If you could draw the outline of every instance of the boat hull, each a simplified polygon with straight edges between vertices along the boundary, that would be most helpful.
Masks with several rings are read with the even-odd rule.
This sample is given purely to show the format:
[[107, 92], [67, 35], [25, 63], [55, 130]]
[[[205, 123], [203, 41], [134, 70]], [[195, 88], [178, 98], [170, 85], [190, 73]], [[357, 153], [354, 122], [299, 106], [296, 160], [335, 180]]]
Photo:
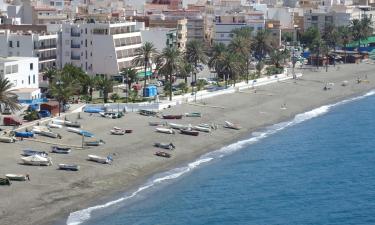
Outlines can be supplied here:
[[58, 167], [60, 170], [76, 171], [77, 171], [81, 168], [80, 167], [79, 165], [71, 164], [59, 164]]
[[25, 181], [26, 179], [26, 175], [18, 174], [7, 174], [5, 175], [9, 180], [18, 181]]

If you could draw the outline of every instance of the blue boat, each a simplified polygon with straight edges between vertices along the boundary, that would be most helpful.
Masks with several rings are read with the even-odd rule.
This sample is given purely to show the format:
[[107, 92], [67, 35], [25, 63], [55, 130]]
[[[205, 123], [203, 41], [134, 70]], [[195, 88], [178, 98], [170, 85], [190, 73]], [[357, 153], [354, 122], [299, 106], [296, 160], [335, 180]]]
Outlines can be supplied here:
[[20, 132], [16, 131], [15, 133], [15, 137], [29, 138], [34, 136], [34, 133], [32, 132], [25, 132], [27, 131], [23, 132]]
[[48, 153], [44, 151], [37, 151], [29, 149], [25, 149], [24, 151], [23, 149], [23, 154], [21, 155], [26, 156], [38, 155], [44, 157], [48, 156]]
[[85, 109], [84, 107], [84, 112], [89, 113], [95, 113], [104, 112], [104, 110], [100, 108], [90, 107], [86, 107]]

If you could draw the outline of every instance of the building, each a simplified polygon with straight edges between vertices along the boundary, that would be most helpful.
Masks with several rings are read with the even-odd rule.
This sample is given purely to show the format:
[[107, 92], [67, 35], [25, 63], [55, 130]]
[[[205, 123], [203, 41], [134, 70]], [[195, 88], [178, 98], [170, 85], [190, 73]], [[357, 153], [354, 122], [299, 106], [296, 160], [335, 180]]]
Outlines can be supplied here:
[[62, 67], [66, 64], [72, 64], [82, 69], [91, 75], [99, 74], [118, 75], [123, 68], [131, 67], [131, 60], [136, 56], [135, 49], [142, 47], [142, 41], [141, 34], [137, 26], [137, 22], [97, 22], [92, 20], [86, 21], [78, 20], [74, 22], [67, 22], [62, 25], [62, 30], [59, 36], [61, 41], [59, 42], [60, 48], [58, 58], [60, 63], [58, 67]]
[[8, 79], [13, 85], [12, 90], [18, 96], [18, 100], [23, 103], [29, 103], [41, 100], [41, 95], [39, 87], [38, 72], [38, 58], [34, 57], [0, 57], [0, 77]]
[[177, 24], [177, 28], [171, 30], [166, 34], [167, 38], [166, 42], [166, 46], [170, 47], [174, 47], [178, 48], [181, 52], [185, 51], [186, 47], [187, 39], [187, 20], [185, 19], [181, 20], [178, 20]]

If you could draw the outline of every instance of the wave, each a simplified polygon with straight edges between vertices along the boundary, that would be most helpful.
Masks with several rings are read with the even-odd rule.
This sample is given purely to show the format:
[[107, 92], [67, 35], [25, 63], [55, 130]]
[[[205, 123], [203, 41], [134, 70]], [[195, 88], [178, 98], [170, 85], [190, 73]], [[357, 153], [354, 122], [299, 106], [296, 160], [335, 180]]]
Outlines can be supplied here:
[[375, 89], [363, 95], [344, 100], [334, 104], [325, 105], [304, 113], [297, 114], [292, 120], [275, 124], [266, 128], [264, 131], [253, 132], [249, 139], [242, 140], [203, 155], [196, 160], [182, 167], [176, 168], [166, 172], [158, 174], [145, 184], [132, 193], [113, 201], [108, 202], [104, 204], [91, 207], [71, 213], [68, 218], [66, 224], [69, 225], [78, 225], [90, 219], [92, 212], [96, 210], [106, 208], [137, 196], [141, 192], [150, 188], [160, 183], [175, 179], [185, 174], [198, 167], [215, 159], [221, 158], [232, 153], [240, 150], [247, 146], [257, 142], [269, 136], [282, 130], [300, 123], [325, 114], [330, 111], [331, 108], [364, 98], [370, 96], [375, 95]]

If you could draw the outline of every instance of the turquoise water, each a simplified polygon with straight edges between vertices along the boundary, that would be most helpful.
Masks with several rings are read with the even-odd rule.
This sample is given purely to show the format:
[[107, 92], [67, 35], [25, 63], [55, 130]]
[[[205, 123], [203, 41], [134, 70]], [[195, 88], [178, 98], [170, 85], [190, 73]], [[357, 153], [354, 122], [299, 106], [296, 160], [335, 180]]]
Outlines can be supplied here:
[[133, 192], [127, 193], [114, 201], [71, 214], [67, 224], [91, 224], [96, 225], [113, 224], [179, 224], [183, 225], [246, 224], [262, 225], [289, 224], [375, 224], [375, 96], [369, 94], [365, 97], [319, 108], [297, 116], [293, 120], [273, 126], [255, 133], [248, 139], [238, 142], [202, 157], [196, 161], [180, 168], [157, 175], [139, 189]]

